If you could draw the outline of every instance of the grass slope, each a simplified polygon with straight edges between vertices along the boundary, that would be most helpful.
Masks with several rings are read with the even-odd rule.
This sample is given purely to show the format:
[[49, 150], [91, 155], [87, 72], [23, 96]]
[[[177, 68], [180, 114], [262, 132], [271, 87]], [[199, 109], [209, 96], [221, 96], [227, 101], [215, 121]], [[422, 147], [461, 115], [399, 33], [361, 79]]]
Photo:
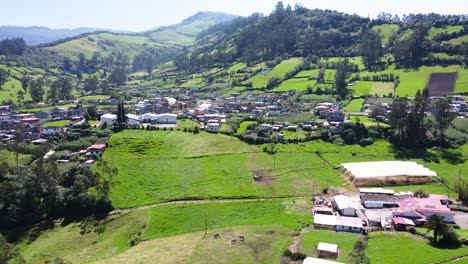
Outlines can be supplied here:
[[[311, 184], [315, 182], [324, 186], [327, 182], [336, 185], [341, 185], [343, 181], [332, 168], [328, 166], [317, 156], [313, 153], [307, 153], [291, 156], [289, 152], [270, 155], [262, 152], [262, 147], [254, 148], [233, 137], [203, 133], [195, 135], [190, 133], [163, 131], [153, 132], [137, 130], [126, 130], [113, 136], [110, 140], [110, 146], [102, 157], [118, 169], [119, 173], [113, 180], [111, 195], [114, 205], [119, 208], [136, 206], [187, 198], [207, 199], [221, 197], [228, 198], [251, 197], [282, 197], [290, 195], [305, 195], [309, 193]], [[257, 182], [253, 181], [253, 175], [261, 175], [265, 178], [265, 182]]]
[[267, 84], [269, 79], [276, 76], [283, 79], [287, 72], [293, 71], [296, 67], [302, 63], [303, 59], [301, 58], [290, 58], [292, 59], [285, 60], [283, 61], [279, 64], [274, 67], [271, 71], [266, 74], [262, 74], [262, 73], [257, 74], [251, 78], [244, 82], [244, 84], [247, 83], [251, 82], [253, 87], [256, 88], [264, 88]]
[[385, 24], [381, 25], [378, 25], [373, 27], [372, 29], [378, 33], [379, 33], [380, 36], [382, 41], [383, 46], [388, 44], [391, 37], [399, 30], [400, 26], [395, 24]]
[[39, 236], [36, 240], [31, 243], [24, 241], [20, 245], [20, 253], [25, 259], [27, 263], [44, 263], [48, 260], [52, 260], [57, 257], [61, 257], [63, 260], [75, 263], [87, 263], [98, 260], [111, 257], [130, 248], [130, 241], [135, 235], [143, 230], [150, 210], [138, 210], [131, 213], [125, 213], [113, 215], [103, 220], [104, 224], [104, 230], [101, 234], [91, 230], [95, 227], [90, 226], [89, 231], [83, 234], [80, 233], [83, 222], [72, 223], [62, 226], [57, 223], [54, 229], [46, 231]]
[[312, 218], [309, 213], [308, 207], [311, 203], [290, 200], [278, 199], [273, 200], [232, 202], [216, 202], [166, 205], [154, 207], [151, 211], [150, 218], [148, 222], [148, 226], [144, 234], [144, 239], [151, 239], [171, 236], [205, 230], [205, 225], [209, 229], [221, 228], [230, 226], [275, 224], [282, 225], [289, 228], [296, 229], [312, 222]]
[[[209, 230], [204, 240], [204, 231], [191, 233], [172, 237], [161, 238], [148, 241], [144, 241], [127, 251], [114, 257], [98, 262], [99, 264], [114, 263], [152, 263], [156, 259], [160, 263], [172, 264], [187, 263], [232, 263], [236, 264], [251, 263], [266, 263], [264, 264], [276, 263], [280, 258], [283, 247], [290, 237], [291, 229], [278, 225], [251, 225]], [[238, 239], [239, 234], [245, 237], [245, 241], [237, 243], [236, 245], [231, 245], [231, 240]], [[213, 238], [216, 233], [221, 237], [217, 239]]]
[[364, 103], [364, 99], [353, 99], [342, 109], [349, 112], [360, 112], [363, 104]]
[[361, 76], [365, 76], [382, 73], [387, 74], [393, 73], [395, 75], [399, 75], [400, 79], [400, 83], [395, 93], [400, 96], [414, 96], [418, 90], [423, 90], [428, 82], [429, 78], [432, 73], [443, 72], [458, 72], [459, 74], [456, 82], [455, 91], [458, 92], [468, 92], [468, 85], [468, 70], [458, 66], [453, 65], [448, 67], [434, 66], [423, 66], [416, 70], [402, 69], [397, 70], [390, 68], [384, 71], [375, 73], [363, 72], [362, 71]]

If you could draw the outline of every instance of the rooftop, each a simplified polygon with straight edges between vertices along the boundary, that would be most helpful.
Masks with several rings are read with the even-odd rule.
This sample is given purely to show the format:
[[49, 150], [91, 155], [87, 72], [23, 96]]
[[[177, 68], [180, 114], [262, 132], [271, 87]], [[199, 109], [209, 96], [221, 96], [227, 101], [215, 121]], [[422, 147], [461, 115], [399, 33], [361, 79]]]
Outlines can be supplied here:
[[337, 244], [333, 244], [321, 242], [319, 242], [317, 249], [317, 250], [321, 251], [325, 251], [330, 252], [337, 253], [338, 249], [338, 245]]
[[430, 177], [434, 177], [438, 175], [435, 172], [430, 170], [427, 168], [414, 162], [406, 161], [377, 161], [375, 162], [367, 162], [345, 163], [341, 164], [345, 171], [352, 174], [355, 178], [385, 177], [396, 176], [411, 176]]

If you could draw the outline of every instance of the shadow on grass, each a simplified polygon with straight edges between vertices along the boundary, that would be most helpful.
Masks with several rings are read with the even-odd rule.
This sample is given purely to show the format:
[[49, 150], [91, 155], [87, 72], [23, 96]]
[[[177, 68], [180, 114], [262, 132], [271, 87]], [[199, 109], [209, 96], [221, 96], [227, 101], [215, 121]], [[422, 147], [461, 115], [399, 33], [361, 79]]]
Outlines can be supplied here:
[[442, 158], [445, 160], [450, 164], [454, 165], [463, 164], [465, 160], [463, 159], [463, 155], [461, 151], [457, 150], [449, 149], [443, 149], [441, 150], [440, 150]]
[[392, 145], [390, 146], [389, 147], [391, 152], [397, 160], [418, 159], [422, 159], [426, 162], [432, 162], [439, 163], [440, 161], [438, 155], [434, 153], [428, 152], [427, 149], [407, 149], [399, 147], [399, 146]]

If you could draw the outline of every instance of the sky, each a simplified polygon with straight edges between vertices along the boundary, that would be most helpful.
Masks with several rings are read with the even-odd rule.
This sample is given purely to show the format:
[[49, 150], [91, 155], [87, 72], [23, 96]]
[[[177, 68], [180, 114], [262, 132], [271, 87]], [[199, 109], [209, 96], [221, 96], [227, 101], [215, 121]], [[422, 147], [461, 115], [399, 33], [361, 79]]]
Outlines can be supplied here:
[[[278, 0], [0, 0], [0, 25], [31, 26], [45, 26], [53, 28], [68, 28], [87, 27], [135, 31], [143, 31], [160, 26], [175, 24], [200, 11], [216, 11], [245, 16], [249, 15], [254, 12], [269, 14], [273, 9]], [[363, 16], [376, 17], [378, 13], [383, 11], [399, 15], [413, 13], [428, 13], [433, 12], [443, 14], [468, 14], [468, 0], [388, 0], [384, 1], [378, 0], [283, 0], [284, 5], [289, 4], [293, 6], [297, 3], [309, 8], [330, 9]]]

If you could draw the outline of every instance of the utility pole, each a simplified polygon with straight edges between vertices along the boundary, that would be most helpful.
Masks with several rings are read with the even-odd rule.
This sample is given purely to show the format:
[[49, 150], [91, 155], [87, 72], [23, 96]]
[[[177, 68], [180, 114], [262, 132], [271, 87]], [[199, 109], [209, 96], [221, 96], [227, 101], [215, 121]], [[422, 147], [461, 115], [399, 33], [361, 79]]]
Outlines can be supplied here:
[[314, 199], [315, 191], [315, 183], [313, 183], [312, 186], [312, 199]]
[[207, 215], [206, 210], [204, 214], [205, 218], [205, 232], [203, 238], [204, 239], [206, 237], [207, 233]]

